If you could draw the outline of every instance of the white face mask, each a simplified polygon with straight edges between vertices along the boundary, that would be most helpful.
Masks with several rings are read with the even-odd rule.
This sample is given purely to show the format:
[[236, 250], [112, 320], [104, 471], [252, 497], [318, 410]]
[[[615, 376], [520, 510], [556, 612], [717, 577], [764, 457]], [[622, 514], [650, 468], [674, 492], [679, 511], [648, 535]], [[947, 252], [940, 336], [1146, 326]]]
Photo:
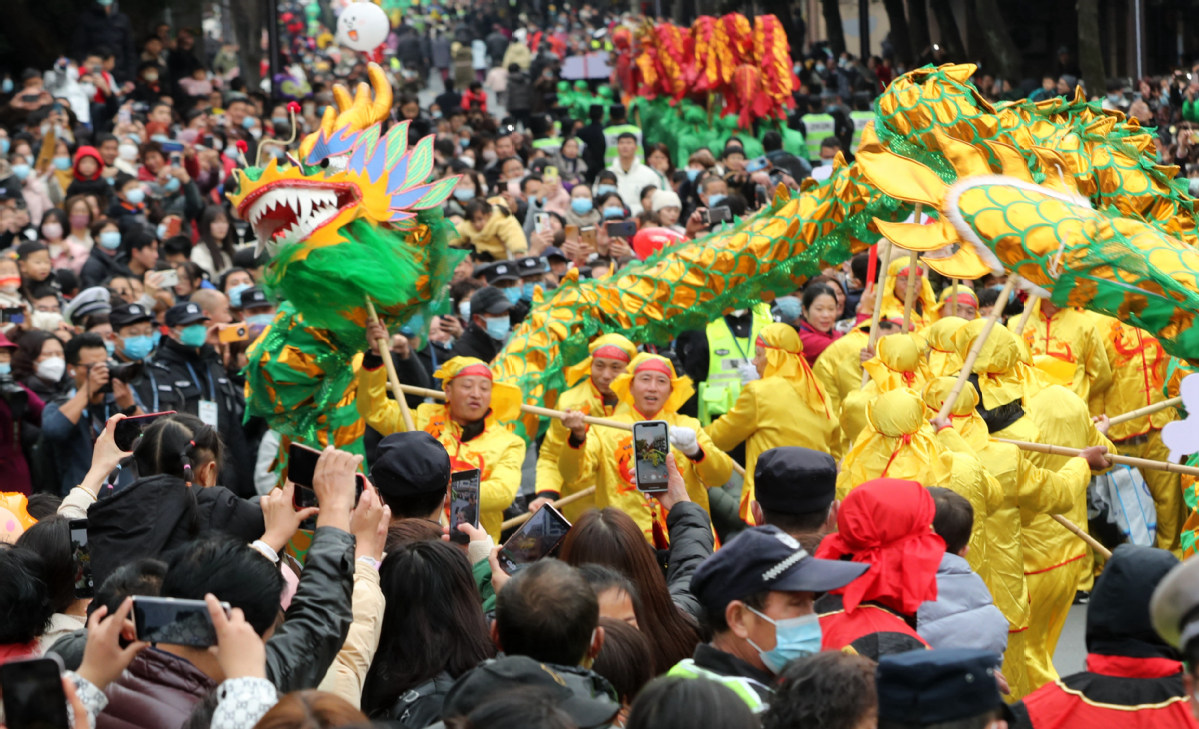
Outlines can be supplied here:
[[61, 380], [66, 368], [66, 364], [64, 359], [60, 357], [51, 357], [37, 364], [36, 374], [39, 378], [48, 382], [57, 382]]
[[62, 314], [55, 312], [48, 312], [38, 311], [33, 314], [31, 323], [34, 328], [44, 331], [51, 332], [56, 330], [63, 321]]
[[136, 161], [138, 154], [138, 147], [132, 144], [120, 144], [118, 147], [118, 155], [120, 159], [129, 162]]

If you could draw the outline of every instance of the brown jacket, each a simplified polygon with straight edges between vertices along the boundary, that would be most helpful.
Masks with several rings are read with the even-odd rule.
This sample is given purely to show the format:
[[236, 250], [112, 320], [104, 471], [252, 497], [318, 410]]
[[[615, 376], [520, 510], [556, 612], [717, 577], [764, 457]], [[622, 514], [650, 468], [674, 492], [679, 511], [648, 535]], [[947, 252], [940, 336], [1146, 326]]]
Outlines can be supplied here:
[[97, 718], [96, 729], [178, 729], [190, 716], [196, 705], [218, 685], [187, 660], [154, 648], [147, 648], [136, 656], [126, 671], [105, 690], [110, 703]]

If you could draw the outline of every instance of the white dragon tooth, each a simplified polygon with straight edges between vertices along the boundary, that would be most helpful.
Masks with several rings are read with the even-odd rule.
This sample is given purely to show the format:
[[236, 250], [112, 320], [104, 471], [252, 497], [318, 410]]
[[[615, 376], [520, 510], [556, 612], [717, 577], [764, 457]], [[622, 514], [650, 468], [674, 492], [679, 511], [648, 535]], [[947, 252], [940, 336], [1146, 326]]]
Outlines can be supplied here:
[[298, 210], [298, 219], [302, 221], [306, 220], [312, 212], [312, 207], [313, 201], [311, 196], [308, 191], [300, 190], [298, 194], [299, 205]]

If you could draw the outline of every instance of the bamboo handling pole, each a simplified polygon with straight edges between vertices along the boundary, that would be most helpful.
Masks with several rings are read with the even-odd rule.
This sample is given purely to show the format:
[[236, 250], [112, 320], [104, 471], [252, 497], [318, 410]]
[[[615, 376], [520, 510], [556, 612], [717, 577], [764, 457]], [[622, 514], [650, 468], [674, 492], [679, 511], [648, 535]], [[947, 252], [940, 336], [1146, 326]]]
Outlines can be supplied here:
[[1119, 415], [1110, 418], [1110, 424], [1113, 425], [1134, 420], [1141, 417], [1153, 414], [1162, 410], [1178, 406], [1182, 404], [1182, 398], [1181, 396], [1172, 398]]
[[[886, 282], [886, 274], [892, 261], [896, 248], [893, 244], [887, 241], [886, 255], [884, 259], [880, 250], [880, 267], [877, 273], [877, 280], [874, 290], [875, 300], [871, 320], [871, 327], [868, 342], [868, 349], [873, 350], [879, 338], [879, 331], [878, 327], [881, 315], [884, 286]], [[861, 387], [865, 386], [869, 380], [869, 374], [864, 370], [862, 374]]]
[[1112, 555], [1111, 551], [1075, 524], [1065, 517], [1059, 514], [1052, 514], [1049, 516], [1084, 541], [1093, 549], [1100, 554], [1106, 559], [1110, 559]]
[[919, 264], [917, 251], [910, 252], [904, 304], [903, 332], [906, 334], [912, 331], [911, 317], [914, 305], [916, 290], [916, 278], [915, 273]]
[[959, 283], [957, 278], [951, 278], [951, 291], [949, 305], [949, 316], [958, 316], [958, 303], [957, 299]]
[[[559, 509], [564, 506], [591, 495], [595, 492], [596, 488], [594, 485], [583, 490], [561, 498], [556, 501], [551, 502], [551, 505]], [[531, 517], [533, 513], [525, 513], [504, 521], [501, 525], [501, 531], [521, 525]]]
[[[1199, 477], [1199, 468], [1166, 462], [1120, 455], [1113, 453], [1107, 453], [1106, 458], [1114, 463], [1126, 465], [1143, 469], [1158, 470]], [[1076, 457], [1082, 454], [1081, 450], [1062, 446], [1021, 441], [999, 438], [994, 438], [995, 441], [1014, 445], [1023, 450], [1070, 457]]]
[[995, 306], [987, 318], [984, 326], [970, 350], [959, 374], [954, 386], [946, 398], [938, 414], [939, 419], [947, 418], [952, 411], [961, 392], [972, 371], [973, 366], [987, 339], [995, 325], [1015, 285], [1015, 276], [1011, 275], [1008, 279], [998, 298]]
[[1021, 335], [1031, 316], [1034, 307], [1040, 297], [1030, 295], [1026, 302], [1025, 307], [1014, 331], [1017, 337]]
[[[386, 338], [380, 338], [377, 343], [378, 348], [385, 367], [390, 386], [400, 408], [403, 423], [406, 431], [410, 432], [416, 430], [410, 410], [401, 390], [403, 386], [399, 379], [391, 353], [390, 344]], [[366, 304], [369, 322], [378, 323], [379, 321], [373, 302], [367, 297]]]

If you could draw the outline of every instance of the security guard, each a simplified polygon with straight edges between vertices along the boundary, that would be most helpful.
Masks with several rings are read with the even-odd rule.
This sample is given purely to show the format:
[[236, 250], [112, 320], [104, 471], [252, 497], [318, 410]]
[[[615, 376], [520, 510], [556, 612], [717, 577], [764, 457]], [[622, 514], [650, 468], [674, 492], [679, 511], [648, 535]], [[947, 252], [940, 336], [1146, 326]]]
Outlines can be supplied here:
[[699, 383], [698, 417], [704, 426], [731, 409], [740, 393], [742, 384], [759, 377], [751, 361], [755, 355], [755, 344], [763, 329], [774, 322], [768, 304], [758, 304], [749, 309], [736, 310], [712, 322], [701, 332], [688, 332], [680, 337], [679, 345], [684, 371]]
[[615, 105], [610, 108], [610, 124], [602, 130], [606, 145], [604, 156], [604, 169], [610, 168], [618, 156], [618, 149], [617, 142], [620, 135], [626, 133], [632, 134], [636, 137], [637, 143], [636, 160], [644, 163], [644, 150], [642, 133], [641, 129], [627, 120], [627, 111], [623, 105]]

